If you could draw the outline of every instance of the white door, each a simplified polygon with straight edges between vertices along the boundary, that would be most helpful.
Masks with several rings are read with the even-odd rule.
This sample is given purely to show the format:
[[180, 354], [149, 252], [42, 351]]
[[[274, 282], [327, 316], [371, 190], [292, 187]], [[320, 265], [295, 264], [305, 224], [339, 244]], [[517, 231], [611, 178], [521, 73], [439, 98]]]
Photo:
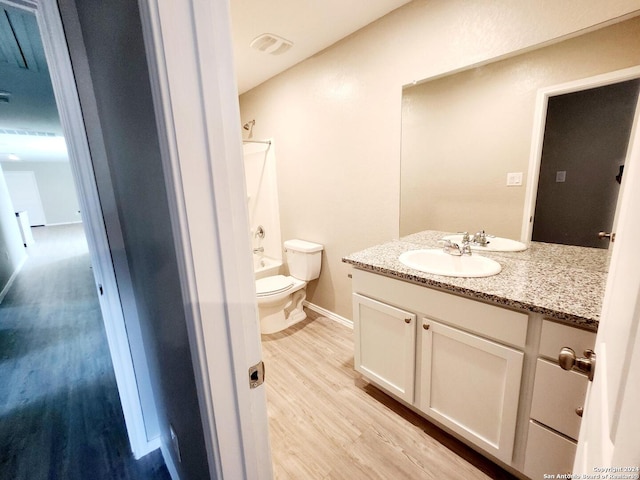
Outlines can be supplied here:
[[4, 173], [9, 192], [15, 211], [27, 211], [30, 222], [30, 226], [41, 226], [46, 224], [45, 216], [34, 172], [32, 171], [5, 171]]
[[640, 223], [637, 218], [640, 207], [640, 133], [636, 114], [636, 123], [633, 129], [627, 163], [627, 177], [621, 200], [616, 239], [614, 245], [601, 318], [595, 348], [597, 358], [594, 381], [589, 387], [574, 466], [574, 474], [592, 474], [604, 471], [609, 467], [623, 469], [620, 473], [629, 474], [636, 479], [640, 462], [640, 448], [637, 441], [637, 435], [640, 430], [640, 415], [637, 407], [640, 403], [640, 338], [637, 334], [640, 317], [640, 254], [638, 250], [638, 240], [640, 236]]

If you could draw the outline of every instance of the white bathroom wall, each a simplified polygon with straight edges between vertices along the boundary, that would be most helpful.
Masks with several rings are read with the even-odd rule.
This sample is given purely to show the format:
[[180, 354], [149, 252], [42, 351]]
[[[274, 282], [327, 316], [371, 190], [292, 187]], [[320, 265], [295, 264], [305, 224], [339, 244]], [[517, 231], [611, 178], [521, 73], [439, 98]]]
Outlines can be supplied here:
[[[254, 138], [278, 138], [278, 181], [283, 238], [300, 238], [324, 244], [322, 272], [318, 281], [311, 282], [307, 290], [310, 302], [351, 319], [351, 284], [347, 275], [351, 268], [340, 260], [345, 254], [398, 237], [399, 228], [401, 109], [402, 87], [414, 81], [446, 74], [485, 61], [510, 55], [621, 20], [624, 16], [638, 14], [640, 0], [580, 0], [521, 2], [509, 0], [416, 0], [239, 97], [243, 122], [255, 118]], [[621, 47], [633, 39], [622, 39]]]
[[[271, 144], [255, 143], [245, 143], [243, 147], [250, 227], [253, 248], [264, 246], [264, 255], [273, 259], [282, 260], [282, 246], [276, 171], [275, 142], [271, 139]], [[256, 238], [256, 232], [259, 225], [263, 227], [265, 234], [263, 239]]]

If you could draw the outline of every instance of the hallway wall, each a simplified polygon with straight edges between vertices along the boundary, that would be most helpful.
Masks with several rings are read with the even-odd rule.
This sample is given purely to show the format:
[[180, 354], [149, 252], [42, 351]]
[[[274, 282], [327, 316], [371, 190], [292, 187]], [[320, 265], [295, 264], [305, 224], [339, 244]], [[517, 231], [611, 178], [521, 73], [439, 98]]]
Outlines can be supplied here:
[[43, 162], [24, 161], [20, 162], [2, 162], [3, 171], [30, 171], [34, 172], [40, 195], [47, 225], [81, 222], [80, 210], [74, 180], [69, 162]]
[[15, 272], [19, 269], [26, 259], [26, 253], [14, 212], [2, 168], [0, 168], [0, 302], [2, 301], [3, 295], [8, 284]]

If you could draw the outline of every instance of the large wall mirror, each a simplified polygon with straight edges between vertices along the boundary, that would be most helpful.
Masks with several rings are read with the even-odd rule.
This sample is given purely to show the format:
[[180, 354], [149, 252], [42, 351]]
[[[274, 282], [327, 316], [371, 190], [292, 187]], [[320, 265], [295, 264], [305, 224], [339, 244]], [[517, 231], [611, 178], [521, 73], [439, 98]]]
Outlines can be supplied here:
[[[522, 240], [534, 230], [534, 240], [607, 248], [609, 244], [596, 238], [592, 245], [561, 234], [575, 228], [566, 221], [577, 216], [579, 211], [595, 212], [604, 201], [609, 203], [600, 210], [615, 211], [615, 199], [620, 186], [616, 179], [624, 162], [629, 135], [636, 110], [639, 82], [631, 78], [624, 79], [626, 83], [612, 88], [616, 92], [589, 87], [590, 92], [572, 92], [548, 96], [549, 118], [545, 103], [541, 128], [555, 128], [535, 138], [536, 106], [539, 102], [539, 92], [548, 88], [640, 65], [640, 17], [626, 21], [512, 57], [410, 86], [403, 89], [400, 213], [400, 234], [405, 235], [427, 229], [453, 232], [485, 230], [496, 235]], [[575, 131], [579, 122], [567, 116], [570, 111], [581, 113], [587, 100], [598, 95], [605, 109], [594, 115], [602, 131], [610, 132], [611, 142], [618, 142], [618, 147], [596, 146], [587, 126], [578, 138], [566, 134]], [[613, 184], [614, 200], [600, 200], [601, 194], [594, 191], [598, 184]], [[541, 202], [535, 215], [524, 214], [533, 195], [534, 201], [539, 177]], [[567, 160], [567, 145], [579, 145], [572, 161]], [[555, 143], [564, 145], [564, 152], [548, 155]], [[554, 189], [562, 189], [564, 197], [554, 196]], [[593, 161], [605, 166], [596, 170]], [[527, 188], [536, 188], [531, 196], [527, 192]], [[592, 204], [585, 201], [586, 196], [595, 200]], [[562, 232], [549, 237], [551, 230]], [[507, 185], [508, 178], [517, 185]], [[529, 182], [535, 182], [535, 187], [527, 186]], [[610, 100], [614, 92], [618, 99]]]

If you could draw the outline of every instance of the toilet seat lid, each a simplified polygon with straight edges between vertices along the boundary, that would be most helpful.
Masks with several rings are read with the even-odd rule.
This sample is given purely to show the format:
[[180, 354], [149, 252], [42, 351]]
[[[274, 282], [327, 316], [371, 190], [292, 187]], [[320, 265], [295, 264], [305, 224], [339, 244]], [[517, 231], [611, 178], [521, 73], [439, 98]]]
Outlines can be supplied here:
[[293, 278], [280, 275], [275, 275], [256, 280], [256, 292], [258, 296], [264, 296], [283, 292], [293, 287]]

